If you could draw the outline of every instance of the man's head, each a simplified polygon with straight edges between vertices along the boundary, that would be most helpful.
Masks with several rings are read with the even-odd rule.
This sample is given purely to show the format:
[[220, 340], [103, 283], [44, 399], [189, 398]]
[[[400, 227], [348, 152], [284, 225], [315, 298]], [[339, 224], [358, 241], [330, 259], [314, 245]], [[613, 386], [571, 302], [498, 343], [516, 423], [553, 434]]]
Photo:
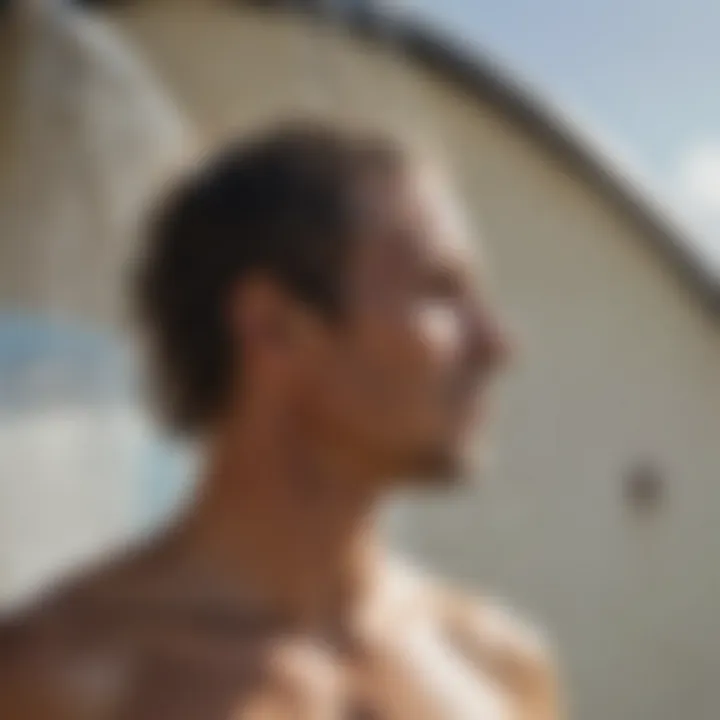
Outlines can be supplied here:
[[191, 432], [207, 432], [229, 417], [267, 422], [268, 417], [290, 423], [307, 441], [336, 449], [384, 477], [447, 477], [458, 473], [473, 418], [485, 395], [489, 380], [505, 355], [505, 341], [483, 293], [472, 255], [473, 248], [439, 174], [392, 138], [374, 132], [342, 129], [321, 123], [303, 122], [285, 125], [223, 151], [184, 181], [161, 207], [141, 266], [139, 297], [142, 319], [156, 353], [158, 376], [169, 417], [176, 428]]

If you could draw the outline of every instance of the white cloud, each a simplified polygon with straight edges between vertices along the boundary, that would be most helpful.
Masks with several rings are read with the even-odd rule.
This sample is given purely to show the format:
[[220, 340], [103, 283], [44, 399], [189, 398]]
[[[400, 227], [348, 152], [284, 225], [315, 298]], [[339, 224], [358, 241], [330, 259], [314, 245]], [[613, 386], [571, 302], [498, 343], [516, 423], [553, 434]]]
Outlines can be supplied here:
[[680, 157], [676, 169], [674, 203], [698, 242], [699, 247], [712, 267], [720, 274], [720, 138], [699, 141], [687, 147]]
[[679, 179], [685, 200], [698, 211], [704, 214], [709, 213], [715, 215], [720, 219], [720, 139], [696, 144], [690, 147], [681, 158], [679, 170]]
[[610, 167], [637, 188], [651, 207], [660, 211], [682, 230], [686, 231], [687, 239], [692, 249], [698, 253], [699, 258], [720, 274], [720, 138], [694, 143], [681, 152], [673, 173], [669, 176], [651, 170], [633, 148], [577, 113], [570, 116], [566, 113], [581, 138], [602, 157], [606, 160]]
[[676, 225], [686, 231], [687, 239], [693, 250], [698, 252], [699, 258], [720, 274], [720, 139], [695, 143], [683, 152], [672, 176], [668, 177], [650, 170], [633, 149], [621, 142], [615, 137], [585, 121], [581, 126], [586, 142], [608, 160], [611, 167], [637, 188], [651, 206], [659, 210]]

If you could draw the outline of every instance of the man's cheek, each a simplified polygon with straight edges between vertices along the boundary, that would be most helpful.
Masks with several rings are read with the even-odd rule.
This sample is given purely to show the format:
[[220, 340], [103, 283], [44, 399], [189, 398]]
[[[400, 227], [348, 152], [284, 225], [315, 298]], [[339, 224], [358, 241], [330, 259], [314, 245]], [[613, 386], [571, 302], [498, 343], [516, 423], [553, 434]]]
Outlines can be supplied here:
[[461, 324], [454, 309], [449, 306], [440, 303], [432, 305], [426, 305], [417, 310], [415, 322], [420, 342], [430, 361], [451, 368], [460, 357], [460, 350], [462, 339]]

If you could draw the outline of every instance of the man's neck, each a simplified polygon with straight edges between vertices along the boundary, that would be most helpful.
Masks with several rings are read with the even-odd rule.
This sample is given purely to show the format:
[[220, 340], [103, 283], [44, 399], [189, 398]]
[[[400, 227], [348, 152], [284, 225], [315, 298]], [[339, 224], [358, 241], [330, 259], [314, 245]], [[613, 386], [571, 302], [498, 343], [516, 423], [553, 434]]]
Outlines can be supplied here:
[[185, 551], [216, 582], [266, 611], [276, 612], [297, 623], [313, 625], [354, 612], [373, 583], [379, 560], [373, 534], [373, 512], [376, 496], [371, 478], [364, 477], [357, 465], [328, 450], [305, 442], [300, 447], [282, 434], [256, 426], [235, 428], [220, 434], [213, 447], [196, 506], [183, 532]]

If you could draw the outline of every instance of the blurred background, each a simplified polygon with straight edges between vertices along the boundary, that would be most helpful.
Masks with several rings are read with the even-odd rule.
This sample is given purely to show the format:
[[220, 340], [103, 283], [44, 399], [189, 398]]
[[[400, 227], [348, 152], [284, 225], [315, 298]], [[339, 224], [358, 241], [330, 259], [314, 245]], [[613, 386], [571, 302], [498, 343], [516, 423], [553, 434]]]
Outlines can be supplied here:
[[441, 152], [453, 169], [486, 251], [501, 301], [523, 337], [524, 357], [507, 383], [492, 471], [482, 482], [450, 496], [403, 500], [389, 510], [384, 522], [391, 541], [430, 568], [512, 602], [545, 625], [557, 645], [575, 716], [587, 720], [715, 720], [720, 671], [720, 528], [720, 94], [720, 6], [708, 0], [546, 0], [466, 0], [382, 2], [367, 0], [134, 0], [126, 2], [0, 1], [0, 601], [10, 610], [60, 573], [152, 527], [189, 496], [194, 452], [163, 437], [144, 413], [123, 289], [144, 206], [179, 168], [226, 138], [279, 116], [305, 111], [381, 122], [418, 136]]

